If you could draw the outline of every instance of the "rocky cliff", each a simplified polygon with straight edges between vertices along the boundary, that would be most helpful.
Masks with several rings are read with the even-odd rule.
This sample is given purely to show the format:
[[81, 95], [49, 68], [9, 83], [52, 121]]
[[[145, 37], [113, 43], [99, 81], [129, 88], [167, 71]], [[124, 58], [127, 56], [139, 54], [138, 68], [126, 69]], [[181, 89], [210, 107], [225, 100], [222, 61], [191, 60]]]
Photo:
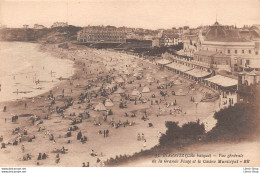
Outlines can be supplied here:
[[0, 41], [24, 41], [37, 42], [56, 43], [61, 43], [67, 41], [76, 40], [77, 34], [78, 31], [82, 29], [81, 27], [77, 27], [69, 25], [68, 27], [44, 28], [46, 29], [34, 29], [28, 28], [30, 29], [16, 28], [8, 28], [0, 29]]

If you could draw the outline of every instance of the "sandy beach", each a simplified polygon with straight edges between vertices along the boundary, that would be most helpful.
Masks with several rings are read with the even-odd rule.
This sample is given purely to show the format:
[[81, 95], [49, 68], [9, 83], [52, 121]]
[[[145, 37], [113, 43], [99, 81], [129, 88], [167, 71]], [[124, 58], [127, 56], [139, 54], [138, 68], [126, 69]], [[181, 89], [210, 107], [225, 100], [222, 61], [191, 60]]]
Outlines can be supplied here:
[[[202, 87], [165, 69], [161, 69], [154, 63], [139, 58], [132, 55], [106, 50], [101, 50], [91, 49], [84, 46], [70, 45], [70, 50], [57, 48], [57, 45], [43, 45], [39, 47], [39, 51], [46, 52], [57, 58], [70, 60], [74, 62], [74, 74], [72, 77], [63, 79], [50, 91], [32, 98], [28, 98], [18, 101], [4, 102], [0, 104], [1, 111], [0, 116], [0, 136], [3, 136], [3, 141], [7, 147], [0, 150], [0, 166], [37, 166], [38, 161], [38, 166], [82, 166], [83, 162], [89, 162], [90, 166], [104, 166], [103, 162], [110, 158], [118, 155], [131, 154], [157, 145], [160, 134], [165, 132], [165, 121], [178, 121], [180, 125], [187, 122], [199, 120], [205, 123], [207, 131], [213, 127], [215, 122], [212, 116], [217, 109], [218, 105], [218, 100], [214, 102], [200, 102], [205, 92], [212, 93], [213, 91]], [[97, 105], [103, 102], [110, 99], [113, 104], [105, 107], [107, 110], [111, 110], [114, 114], [106, 116], [108, 120], [104, 121], [104, 115], [107, 111], [96, 111]], [[111, 91], [111, 84], [121, 89], [123, 93], [112, 92], [105, 96], [101, 96], [99, 91], [101, 87]], [[79, 128], [71, 132], [72, 136], [68, 137], [66, 135], [73, 119], [81, 119], [80, 123], [75, 124]], [[63, 154], [59, 154], [60, 159], [59, 164], [55, 162], [57, 151], [62, 149], [63, 146], [68, 151]], [[62, 114], [57, 112], [57, 107], [64, 107], [71, 98], [74, 103], [65, 108]], [[83, 143], [76, 139], [79, 131], [87, 137], [87, 141]], [[38, 153], [47, 153], [47, 159], [41, 160], [37, 160]], [[98, 95], [95, 97], [80, 99], [85, 93]], [[143, 134], [146, 142], [137, 140], [138, 133]], [[31, 159], [24, 161], [22, 157], [28, 154], [31, 154]], [[126, 108], [120, 108], [120, 98], [126, 104]], [[17, 138], [21, 138], [21, 142], [16, 145], [11, 145]], [[102, 132], [109, 129], [109, 135], [105, 138]], [[17, 115], [19, 120], [12, 122], [12, 115]], [[53, 99], [48, 98], [51, 93], [55, 98], [55, 104], [52, 103]], [[145, 86], [149, 88], [149, 92], [142, 92]], [[160, 91], [167, 92], [167, 96], [161, 96]], [[18, 132], [13, 134], [14, 128], [21, 128]], [[172, 80], [173, 84], [165, 87], [165, 83], [170, 83]], [[106, 78], [111, 80], [111, 83], [104, 82]], [[50, 140], [49, 135], [53, 135], [55, 140]], [[2, 111], [5, 105], [7, 108], [6, 113]], [[195, 98], [196, 102], [191, 102], [191, 97]], [[164, 86], [164, 89], [158, 89], [157, 86]], [[133, 95], [133, 90], [138, 91], [136, 95]], [[91, 156], [92, 149], [96, 156]], [[89, 118], [83, 116], [87, 113], [89, 114]], [[29, 134], [23, 135], [25, 129]], [[33, 138], [31, 142], [27, 142], [29, 138]], [[193, 89], [189, 88], [193, 83]], [[174, 91], [176, 95], [172, 95], [172, 91]], [[113, 127], [113, 123], [119, 127]], [[140, 76], [140, 81], [136, 78]], [[131, 117], [134, 113], [136, 117]], [[97, 164], [97, 159], [101, 160]], [[123, 99], [128, 96], [129, 99]], [[31, 119], [35, 119], [34, 123]], [[152, 124], [151, 128], [148, 124]], [[100, 130], [102, 134], [98, 134]]]

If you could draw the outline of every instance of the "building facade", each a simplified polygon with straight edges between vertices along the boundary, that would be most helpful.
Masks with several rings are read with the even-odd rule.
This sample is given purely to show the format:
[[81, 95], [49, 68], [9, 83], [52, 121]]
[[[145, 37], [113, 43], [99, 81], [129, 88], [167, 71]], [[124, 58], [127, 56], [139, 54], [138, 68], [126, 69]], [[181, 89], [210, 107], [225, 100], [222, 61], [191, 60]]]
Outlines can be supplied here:
[[251, 68], [260, 69], [260, 58], [259, 54], [260, 48], [260, 35], [256, 28], [246, 31], [241, 29], [237, 29], [233, 27], [229, 27], [221, 25], [217, 21], [214, 25], [210, 26], [208, 31], [203, 35], [201, 31], [198, 37], [197, 48], [198, 51], [204, 50], [203, 51], [219, 52], [226, 56], [230, 57], [231, 63], [231, 71], [240, 71], [246, 68], [250, 68], [251, 63]]
[[201, 50], [199, 51], [194, 53], [194, 61], [195, 61], [207, 64], [211, 69], [212, 70], [220, 70], [231, 71], [231, 60], [229, 56], [223, 53], [219, 52], [209, 51]]
[[180, 41], [179, 36], [176, 32], [175, 34], [175, 30], [174, 32], [173, 30], [167, 31], [168, 30], [164, 31], [161, 33], [161, 37], [159, 39], [159, 43], [160, 47], [168, 47], [176, 45], [178, 45]]
[[115, 27], [107, 26], [106, 27], [102, 26], [87, 26], [89, 27], [84, 27], [83, 30], [79, 31], [77, 34], [77, 40], [78, 42], [87, 43], [125, 43], [126, 41], [126, 35], [124, 30], [119, 29]]
[[244, 72], [239, 73], [238, 82], [238, 103], [245, 103], [256, 104], [256, 102], [259, 106], [260, 96], [260, 75], [259, 71], [251, 70], [253, 71], [248, 72], [242, 71]]

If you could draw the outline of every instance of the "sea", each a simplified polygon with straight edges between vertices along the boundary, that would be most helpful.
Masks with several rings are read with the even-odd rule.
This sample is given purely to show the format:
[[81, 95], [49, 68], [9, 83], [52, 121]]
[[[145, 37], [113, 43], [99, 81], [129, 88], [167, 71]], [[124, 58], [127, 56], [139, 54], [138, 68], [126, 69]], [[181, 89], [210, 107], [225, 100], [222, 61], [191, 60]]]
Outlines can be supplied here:
[[0, 102], [19, 100], [30, 97], [33, 97], [44, 93], [50, 90], [54, 87], [59, 84], [61, 78], [68, 78], [74, 74], [73, 62], [69, 60], [66, 60], [53, 57], [50, 53], [47, 53], [39, 51], [39, 44], [35, 43], [21, 42], [0, 42]]

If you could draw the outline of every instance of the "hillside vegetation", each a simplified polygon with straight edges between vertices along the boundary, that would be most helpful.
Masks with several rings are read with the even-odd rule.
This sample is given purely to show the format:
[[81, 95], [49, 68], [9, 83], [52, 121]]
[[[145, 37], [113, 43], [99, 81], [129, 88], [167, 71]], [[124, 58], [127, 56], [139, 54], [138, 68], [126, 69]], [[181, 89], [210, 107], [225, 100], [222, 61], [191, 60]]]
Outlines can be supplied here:
[[83, 28], [70, 25], [67, 27], [45, 28], [46, 29], [34, 29], [28, 28], [30, 29], [16, 28], [9, 28], [1, 29], [0, 32], [0, 41], [23, 41], [36, 42], [55, 43], [61, 43], [67, 41], [71, 41], [76, 40], [77, 34], [77, 32], [81, 30]]

